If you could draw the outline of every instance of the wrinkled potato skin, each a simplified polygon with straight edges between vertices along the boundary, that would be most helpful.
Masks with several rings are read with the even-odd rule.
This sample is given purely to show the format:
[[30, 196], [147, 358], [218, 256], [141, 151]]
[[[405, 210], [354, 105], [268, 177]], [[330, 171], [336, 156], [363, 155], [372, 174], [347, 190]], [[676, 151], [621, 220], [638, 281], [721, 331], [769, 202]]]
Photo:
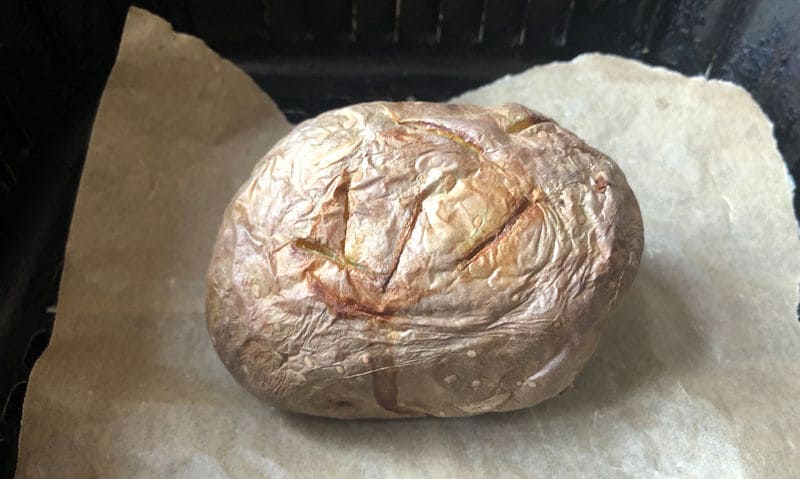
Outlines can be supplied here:
[[530, 407], [567, 388], [596, 348], [605, 321], [634, 278], [643, 249], [643, 227], [638, 204], [623, 174], [614, 162], [550, 119], [515, 103], [492, 107], [414, 102], [394, 103], [374, 102], [334, 110], [302, 123], [267, 153], [225, 211], [208, 274], [207, 319], [212, 342], [224, 364], [245, 388], [269, 403], [291, 411], [340, 418], [398, 418], [424, 416], [462, 416]]

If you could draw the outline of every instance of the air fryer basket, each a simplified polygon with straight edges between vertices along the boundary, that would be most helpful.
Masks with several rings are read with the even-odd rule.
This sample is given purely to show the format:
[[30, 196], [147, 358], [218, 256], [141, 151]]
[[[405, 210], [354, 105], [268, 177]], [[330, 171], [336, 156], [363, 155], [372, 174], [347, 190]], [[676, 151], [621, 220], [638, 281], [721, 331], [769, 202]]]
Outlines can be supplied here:
[[[374, 99], [443, 100], [506, 74], [519, 72], [535, 64], [570, 58], [584, 51], [601, 51], [639, 59], [690, 74], [735, 81], [749, 90], [774, 122], [779, 145], [795, 182], [800, 175], [800, 4], [795, 0], [228, 0], [141, 0], [134, 3], [166, 18], [176, 29], [202, 37], [209, 45], [244, 69], [273, 97], [290, 120], [295, 122], [336, 106]], [[105, 81], [112, 66], [130, 0], [8, 0], [0, 18], [0, 355], [0, 478], [13, 475], [21, 409], [30, 368], [47, 345], [51, 331], [68, 226], [93, 119]]]

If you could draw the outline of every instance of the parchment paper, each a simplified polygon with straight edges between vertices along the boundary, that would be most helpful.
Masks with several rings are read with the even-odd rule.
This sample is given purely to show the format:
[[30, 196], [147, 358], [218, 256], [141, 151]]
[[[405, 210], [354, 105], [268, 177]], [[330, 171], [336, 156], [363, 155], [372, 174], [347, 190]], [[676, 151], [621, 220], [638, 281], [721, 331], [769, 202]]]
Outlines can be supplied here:
[[568, 63], [534, 68], [456, 99], [484, 105], [517, 100], [548, 114], [614, 158], [624, 170], [640, 201], [645, 222], [646, 250], [636, 284], [613, 319], [597, 353], [568, 392], [533, 409], [466, 419], [346, 422], [281, 413], [256, 401], [229, 376], [213, 352], [204, 325], [204, 273], [223, 208], [256, 161], [290, 127], [270, 100], [244, 74], [193, 37], [173, 33], [164, 21], [136, 8], [130, 11], [120, 50], [97, 115], [70, 234], [55, 329], [50, 345], [35, 367], [25, 402], [18, 477], [656, 477], [789, 477], [800, 470], [800, 414], [800, 326], [796, 319], [800, 242], [790, 203], [790, 182], [775, 146], [771, 124], [745, 91], [729, 84], [684, 76], [615, 57], [588, 54]]

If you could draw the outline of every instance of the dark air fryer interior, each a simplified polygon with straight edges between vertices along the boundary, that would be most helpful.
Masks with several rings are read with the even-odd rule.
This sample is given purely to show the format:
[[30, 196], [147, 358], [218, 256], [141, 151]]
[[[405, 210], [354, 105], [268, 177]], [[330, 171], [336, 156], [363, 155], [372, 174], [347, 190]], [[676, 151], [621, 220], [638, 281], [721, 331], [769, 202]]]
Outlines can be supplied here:
[[[178, 30], [194, 34], [249, 73], [276, 101], [291, 121], [298, 121], [333, 107], [374, 99], [443, 100], [504, 75], [519, 72], [535, 64], [572, 57], [581, 52], [602, 51], [639, 59], [690, 74], [731, 80], [747, 88], [773, 120], [780, 148], [796, 182], [800, 173], [800, 4], [795, 0], [227, 0], [145, 0], [133, 2], [166, 18]], [[30, 369], [49, 341], [57, 295], [67, 230], [97, 103], [115, 56], [129, 0], [7, 0], [0, 11], [0, 335], [0, 477], [11, 477], [15, 465], [21, 408]]]

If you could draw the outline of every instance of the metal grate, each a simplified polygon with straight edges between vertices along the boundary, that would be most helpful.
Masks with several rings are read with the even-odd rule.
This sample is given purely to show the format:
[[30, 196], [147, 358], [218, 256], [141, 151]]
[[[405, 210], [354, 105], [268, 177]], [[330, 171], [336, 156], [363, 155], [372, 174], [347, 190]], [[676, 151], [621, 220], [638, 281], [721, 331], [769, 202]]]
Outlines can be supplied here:
[[[272, 40], [287, 42], [325, 40], [346, 43], [389, 43], [435, 45], [489, 45], [521, 47], [533, 41], [564, 46], [569, 28], [569, 19], [576, 6], [575, 0], [351, 0], [264, 0], [264, 30]], [[253, 2], [252, 9], [257, 10], [258, 6]]]

